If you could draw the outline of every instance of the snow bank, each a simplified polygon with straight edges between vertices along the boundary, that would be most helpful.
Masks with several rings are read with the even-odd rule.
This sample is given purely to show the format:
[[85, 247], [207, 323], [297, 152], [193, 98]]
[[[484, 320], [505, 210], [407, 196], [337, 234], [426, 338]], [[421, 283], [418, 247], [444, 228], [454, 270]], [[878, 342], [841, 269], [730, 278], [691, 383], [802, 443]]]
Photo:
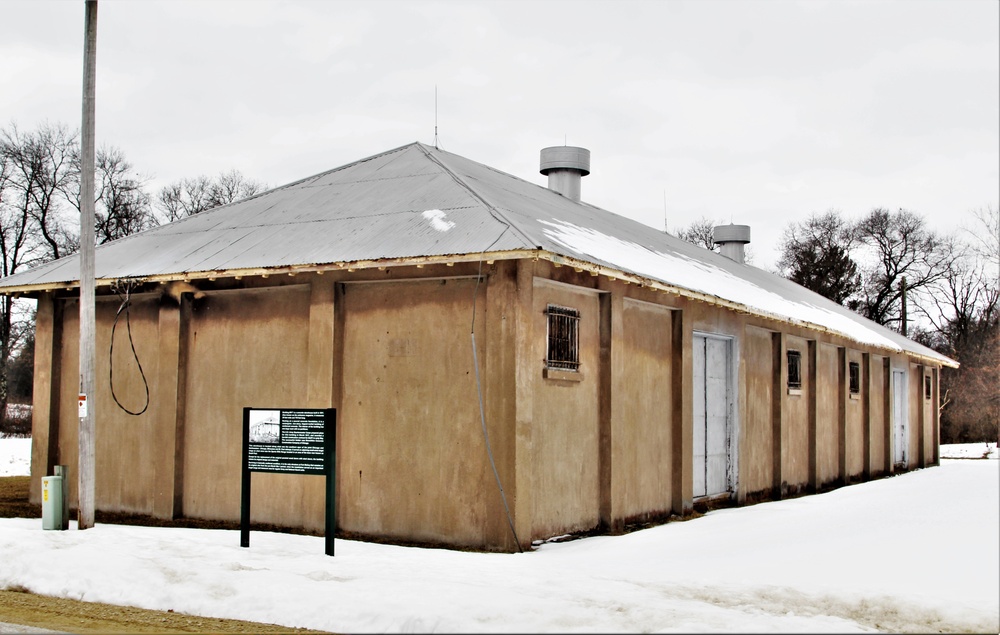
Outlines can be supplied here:
[[21, 476], [30, 475], [31, 438], [8, 438], [0, 436], [0, 477], [9, 476]]
[[42, 531], [40, 519], [0, 519], [0, 588], [20, 584], [35, 592], [79, 599], [344, 632], [874, 632], [954, 631], [993, 632], [1000, 630], [1000, 491], [1000, 461], [945, 461], [941, 466], [803, 498], [711, 512], [703, 517], [631, 533], [546, 544], [526, 554], [487, 554], [412, 548], [337, 540], [335, 557], [324, 556], [323, 538], [253, 532], [250, 549], [239, 548], [239, 532], [98, 525], [88, 531]]
[[978, 443], [954, 444], [941, 445], [940, 455], [942, 459], [984, 459], [982, 458], [996, 459], [1000, 458], [1000, 453], [998, 453], [997, 442], [982, 442]]

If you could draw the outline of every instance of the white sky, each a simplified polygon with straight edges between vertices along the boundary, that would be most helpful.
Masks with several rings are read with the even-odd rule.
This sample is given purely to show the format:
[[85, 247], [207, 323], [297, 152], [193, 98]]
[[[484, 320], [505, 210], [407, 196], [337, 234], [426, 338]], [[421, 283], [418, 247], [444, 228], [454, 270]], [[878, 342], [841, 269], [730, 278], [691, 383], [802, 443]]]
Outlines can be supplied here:
[[[436, 85], [439, 147], [540, 184], [539, 149], [551, 145], [580, 145], [592, 151], [592, 174], [583, 181], [583, 200], [661, 229], [666, 215], [671, 231], [703, 217], [752, 225], [754, 264], [771, 269], [785, 224], [834, 207], [854, 219], [876, 206], [912, 209], [944, 233], [972, 225], [970, 210], [997, 203], [1000, 191], [1000, 4], [993, 0], [793, 1], [660, 0], [643, 2], [570, 0], [430, 1], [202, 2], [101, 0], [98, 19], [97, 142], [119, 146], [134, 164], [153, 178], [151, 190], [183, 177], [235, 169], [276, 186], [414, 141], [434, 144]], [[32, 129], [45, 120], [80, 127], [84, 2], [0, 0], [0, 125]]]
[[[412, 548], [337, 539], [334, 558], [324, 555], [324, 538], [251, 531], [249, 548], [240, 548], [239, 531], [146, 528], [99, 523], [87, 531], [43, 531], [41, 519], [0, 519], [0, 588], [19, 585], [40, 594], [343, 632], [447, 632], [558, 633], [721, 632], [744, 633], [996, 632], [1000, 624], [1000, 482], [995, 444], [991, 460], [943, 460], [943, 465], [807, 497], [710, 512], [702, 517], [617, 536], [601, 536], [561, 543], [549, 543], [525, 554], [495, 554]], [[0, 439], [0, 475], [5, 455], [21, 457], [26, 466], [30, 439]], [[983, 456], [986, 443], [942, 447], [947, 454]]]

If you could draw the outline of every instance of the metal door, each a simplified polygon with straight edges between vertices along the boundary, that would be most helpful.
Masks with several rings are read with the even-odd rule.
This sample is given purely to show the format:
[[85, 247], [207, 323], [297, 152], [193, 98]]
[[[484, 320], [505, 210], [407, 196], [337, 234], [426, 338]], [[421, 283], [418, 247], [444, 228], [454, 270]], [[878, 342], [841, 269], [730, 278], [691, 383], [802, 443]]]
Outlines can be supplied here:
[[694, 419], [693, 496], [711, 496], [733, 491], [732, 429], [731, 348], [731, 339], [698, 335], [693, 338], [693, 374], [694, 398], [693, 409]]
[[905, 371], [893, 369], [892, 374], [893, 424], [893, 460], [895, 465], [905, 466], [907, 462], [907, 449], [908, 445], [907, 430], [907, 410], [906, 406], [907, 400], [907, 384]]

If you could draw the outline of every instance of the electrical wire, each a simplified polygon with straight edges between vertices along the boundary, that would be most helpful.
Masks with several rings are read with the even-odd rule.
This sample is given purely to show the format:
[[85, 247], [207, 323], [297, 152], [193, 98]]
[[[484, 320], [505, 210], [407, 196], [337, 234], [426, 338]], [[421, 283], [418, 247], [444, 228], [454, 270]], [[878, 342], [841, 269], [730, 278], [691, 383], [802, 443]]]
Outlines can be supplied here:
[[519, 552], [523, 553], [513, 522], [503, 487], [494, 460], [486, 424], [480, 375], [478, 361], [474, 327], [475, 327], [476, 307], [479, 287], [482, 279], [482, 258], [479, 262], [479, 273], [477, 277], [472, 306], [472, 322], [470, 332], [477, 389], [482, 429], [488, 456], [499, 490], [510, 529]]
[[[132, 416], [139, 416], [147, 410], [150, 400], [148, 383], [143, 370], [135, 348], [130, 325], [130, 314], [129, 307], [131, 303], [130, 297], [132, 288], [138, 285], [134, 281], [118, 280], [113, 283], [112, 288], [122, 302], [116, 314], [111, 333], [111, 341], [109, 349], [109, 383], [113, 399], [120, 409]], [[129, 410], [120, 402], [115, 393], [113, 377], [113, 355], [116, 327], [124, 310], [129, 343], [143, 382], [145, 393], [145, 405], [137, 412]], [[124, 288], [124, 297], [121, 293]]]

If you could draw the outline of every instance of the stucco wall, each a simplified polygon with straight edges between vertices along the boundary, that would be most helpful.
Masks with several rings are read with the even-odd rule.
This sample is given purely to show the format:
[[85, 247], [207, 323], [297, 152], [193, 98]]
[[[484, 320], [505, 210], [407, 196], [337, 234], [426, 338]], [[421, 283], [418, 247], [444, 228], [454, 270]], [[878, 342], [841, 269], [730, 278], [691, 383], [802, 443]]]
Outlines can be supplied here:
[[[339, 524], [344, 530], [406, 539], [481, 546], [484, 539], [485, 501], [493, 502], [497, 492], [487, 461], [479, 413], [470, 334], [475, 281], [469, 279], [425, 282], [350, 284], [344, 292], [344, 342], [343, 389], [338, 457], [340, 488]], [[485, 294], [478, 293], [481, 321]]]
[[819, 344], [817, 352], [817, 424], [817, 478], [819, 486], [828, 485], [839, 478], [839, 433], [838, 429], [839, 407], [839, 394], [838, 387], [840, 379], [838, 353], [837, 347], [825, 344]]
[[[534, 341], [532, 347], [535, 373], [532, 422], [533, 466], [532, 500], [533, 538], [547, 537], [568, 531], [589, 529], [597, 526], [599, 519], [599, 437], [598, 398], [600, 363], [600, 321], [599, 300], [595, 293], [575, 291], [564, 286], [544, 282], [536, 278], [532, 313]], [[580, 310], [579, 331], [580, 363], [578, 382], [544, 377], [547, 318], [545, 311], [549, 303]]]
[[747, 328], [745, 332], [742, 357], [746, 370], [746, 416], [742, 419], [743, 437], [740, 446], [741, 481], [739, 485], [746, 494], [769, 492], [773, 484], [773, 379], [775, 371], [773, 367], [773, 345], [772, 332], [757, 328]]
[[625, 299], [623, 305], [623, 375], [619, 381], [621, 392], [616, 400], [616, 424], [612, 433], [612, 494], [618, 518], [629, 520], [650, 513], [667, 513], [671, 508], [673, 452], [672, 441], [672, 378], [671, 373], [672, 335], [671, 310], [648, 303]]
[[[923, 445], [924, 464], [929, 465], [935, 463], [935, 413], [933, 397], [934, 392], [932, 372], [930, 368], [921, 367], [922, 373], [919, 378], [920, 386], [920, 401], [923, 412], [923, 424], [924, 428]], [[931, 396], [927, 397], [926, 390], [925, 381], [930, 382], [930, 390]]]
[[872, 475], [878, 475], [888, 471], [889, 465], [886, 459], [889, 448], [889, 418], [885, 417], [888, 400], [888, 396], [886, 388], [890, 379], [884, 364], [884, 357], [873, 354], [870, 358], [870, 369], [871, 375], [870, 388], [870, 433], [871, 471]]
[[[844, 391], [847, 395], [845, 410], [845, 439], [846, 451], [845, 456], [846, 478], [860, 478], [864, 471], [865, 436], [863, 413], [865, 391], [863, 385], [862, 355], [860, 351], [848, 349], [845, 354], [848, 367], [844, 372]], [[859, 393], [852, 395], [849, 390], [849, 366], [851, 362], [858, 363], [859, 383]]]
[[[809, 439], [809, 402], [813, 379], [809, 370], [808, 353], [808, 342], [800, 337], [786, 337], [786, 349], [798, 350], [801, 354], [801, 389], [790, 395], [787, 386], [787, 379], [784, 380], [786, 385], [779, 387], [783, 400], [782, 459], [782, 472], [783, 486], [794, 492], [808, 485], [810, 456]], [[787, 357], [783, 356], [782, 363], [787, 364]]]
[[[309, 285], [296, 286], [214, 293], [190, 316], [186, 346], [188, 355], [183, 450], [183, 512], [186, 516], [238, 520], [240, 514], [243, 407], [306, 407], [306, 372], [309, 301]], [[324, 520], [324, 477], [280, 474], [254, 473], [252, 477], [252, 521], [280, 524], [299, 524], [311, 529], [322, 529]]]
[[[98, 301], [98, 389], [91, 399], [101, 413], [97, 425], [97, 509], [238, 520], [240, 497], [241, 421], [243, 407], [338, 407], [338, 520], [340, 529], [359, 534], [466, 546], [510, 549], [513, 545], [483, 441], [469, 333], [477, 266], [410, 268], [403, 275], [433, 275], [436, 279], [395, 281], [391, 270], [230, 281], [195, 305], [171, 306], [155, 293], [137, 297], [131, 311], [133, 338], [151, 389], [149, 411], [132, 418], [113, 405], [107, 385], [110, 327], [119, 303], [109, 297]], [[884, 362], [907, 369], [907, 456], [910, 469], [934, 462], [937, 412], [923, 394], [923, 374], [935, 372], [902, 356], [871, 355], [867, 423], [864, 385], [858, 399], [846, 397], [846, 363], [864, 363], [863, 351], [795, 326], [780, 334], [778, 323], [578, 271], [525, 260], [486, 266], [489, 276], [477, 296], [477, 340], [487, 423], [520, 542], [593, 527], [690, 510], [692, 491], [692, 376], [690, 344], [694, 331], [733, 337], [738, 502], [750, 495], [769, 497], [778, 479], [787, 493], [864, 474], [866, 442], [873, 476], [885, 472], [891, 434], [891, 379]], [[36, 410], [32, 497], [37, 500], [36, 478], [53, 462], [69, 465], [71, 501], [76, 502], [78, 347], [78, 302], [60, 299], [40, 310], [36, 354]], [[254, 473], [253, 521], [323, 529], [325, 499], [323, 478]], [[547, 304], [580, 309], [580, 373], [545, 375]], [[122, 323], [115, 348], [115, 390], [127, 407], [142, 407], [144, 392]], [[801, 351], [802, 389], [789, 395], [785, 368], [787, 348]], [[57, 417], [46, 416], [45, 390], [58, 390]], [[60, 444], [48, 443], [50, 421]], [[810, 371], [810, 351], [816, 349], [816, 373]]]
[[[138, 416], [129, 416], [114, 403], [110, 389], [111, 369], [109, 362], [112, 324], [120, 304], [113, 300], [102, 300], [96, 304], [95, 361], [95, 394], [87, 396], [90, 405], [99, 414], [94, 427], [95, 455], [114, 458], [97, 461], [95, 467], [95, 506], [102, 510], [152, 513], [152, 499], [150, 493], [155, 487], [154, 470], [157, 448], [147, 440], [154, 434], [156, 404], [151, 401], [146, 412]], [[61, 355], [58, 418], [59, 448], [55, 462], [68, 466], [70, 504], [76, 505], [78, 493], [78, 439], [79, 419], [77, 405], [79, 385], [79, 304], [75, 300], [64, 301], [62, 337], [59, 349]], [[124, 406], [135, 412], [141, 411], [145, 403], [145, 389], [129, 342], [126, 319], [123, 313], [116, 331], [113, 368], [115, 393]], [[147, 296], [135, 299], [130, 310], [132, 339], [144, 373], [150, 382], [154, 382], [158, 372], [158, 360], [156, 354], [158, 301]]]
[[920, 367], [916, 364], [907, 363], [908, 407], [908, 438], [907, 467], [911, 469], [916, 468], [922, 465], [922, 441], [923, 433], [921, 420], [923, 408], [922, 377], [919, 371]]

